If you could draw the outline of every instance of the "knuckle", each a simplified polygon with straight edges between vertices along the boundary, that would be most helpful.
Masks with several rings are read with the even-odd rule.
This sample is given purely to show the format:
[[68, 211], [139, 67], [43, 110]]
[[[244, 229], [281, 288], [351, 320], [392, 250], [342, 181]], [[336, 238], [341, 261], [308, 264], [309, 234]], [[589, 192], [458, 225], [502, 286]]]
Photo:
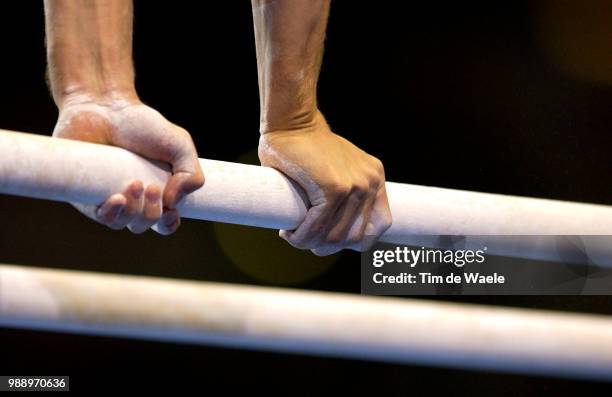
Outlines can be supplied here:
[[176, 194], [188, 194], [193, 192], [197, 190], [203, 186], [205, 181], [204, 175], [199, 172], [189, 173], [175, 174], [176, 185], [173, 186], [177, 190]]
[[377, 174], [372, 174], [368, 176], [368, 183], [371, 189], [372, 189], [376, 191], [382, 186], [384, 182], [384, 178], [381, 175]]
[[370, 184], [365, 180], [361, 181], [359, 181], [353, 184], [353, 186], [351, 190], [351, 194], [353, 194], [356, 198], [361, 199], [365, 198], [368, 194], [370, 191]]
[[332, 185], [329, 189], [329, 194], [332, 200], [341, 200], [345, 198], [350, 194], [351, 190], [351, 186], [343, 182], [337, 182]]
[[378, 174], [383, 174], [384, 172], [384, 166], [381, 160], [376, 157], [370, 155], [369, 158], [369, 164], [372, 170], [376, 172]]
[[205, 176], [203, 172], [201, 172], [196, 174], [196, 182], [199, 188], [200, 187], [204, 185], [206, 180]]
[[189, 191], [194, 191], [198, 189], [203, 186], [205, 182], [205, 178], [203, 174], [201, 173], [197, 173], [193, 175], [193, 176], [189, 181], [186, 186]]
[[380, 175], [384, 175], [384, 166], [382, 162], [382, 161], [375, 157], [372, 157], [372, 161], [373, 167], [378, 174]]
[[176, 131], [185, 138], [191, 140], [191, 136], [187, 129], [186, 129], [182, 127], [174, 125], [176, 126]]
[[368, 178], [370, 185], [376, 187], [376, 188], [381, 187], [385, 180], [384, 168], [383, 170], [382, 166], [382, 162], [381, 164], [379, 160], [376, 159], [378, 163], [380, 163], [380, 166], [376, 165], [372, 168], [368, 174]]

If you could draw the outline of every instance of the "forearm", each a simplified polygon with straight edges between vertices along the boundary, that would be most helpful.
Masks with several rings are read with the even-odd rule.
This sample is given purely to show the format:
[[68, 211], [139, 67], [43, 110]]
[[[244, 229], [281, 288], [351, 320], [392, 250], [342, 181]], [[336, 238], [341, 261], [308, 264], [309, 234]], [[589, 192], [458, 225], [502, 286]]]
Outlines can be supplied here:
[[261, 111], [260, 128], [261, 133], [279, 130], [289, 130], [302, 128], [312, 121], [317, 112], [316, 88], [322, 57], [325, 34], [330, 0], [252, 0], [257, 57]]
[[49, 79], [51, 91], [56, 104], [61, 108], [69, 98], [79, 98], [100, 101], [112, 100], [116, 98], [127, 100], [137, 99], [134, 87], [134, 74], [132, 58], [132, 30], [133, 6], [131, 0], [45, 0], [46, 37]]

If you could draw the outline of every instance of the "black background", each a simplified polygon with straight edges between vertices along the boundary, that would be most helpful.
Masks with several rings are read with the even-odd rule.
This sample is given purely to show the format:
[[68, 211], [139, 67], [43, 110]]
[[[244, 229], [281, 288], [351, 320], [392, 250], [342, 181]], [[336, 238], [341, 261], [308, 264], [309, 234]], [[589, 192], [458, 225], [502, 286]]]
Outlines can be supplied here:
[[[611, 204], [612, 87], [576, 77], [555, 63], [537, 39], [539, 17], [551, 4], [547, 2], [467, 2], [399, 5], [404, 2], [359, 2], [335, 0], [332, 6], [318, 102], [334, 130], [384, 161], [388, 180], [410, 183], [529, 196]], [[408, 395], [423, 387], [463, 395], [505, 392], [517, 395], [605, 390], [607, 385], [566, 380], [418, 367], [115, 339], [0, 329], [0, 374], [70, 374], [73, 391], [113, 390], [116, 383], [135, 389], [144, 383], [155, 388], [193, 387], [207, 394], [214, 385], [224, 388], [242, 386], [287, 394], [322, 394], [335, 385], [345, 392]], [[256, 148], [258, 137], [258, 99], [251, 13], [248, 2], [137, 2], [135, 6], [135, 59], [138, 91], [143, 100], [192, 133], [201, 157], [233, 161]], [[274, 284], [245, 275], [227, 258], [217, 244], [211, 223], [186, 221], [175, 236], [164, 238], [150, 233], [140, 236], [110, 231], [82, 217], [68, 205], [2, 196], [0, 200], [0, 262], [15, 264], [269, 285]], [[50, 135], [57, 113], [45, 86], [44, 18], [41, 2], [5, 2], [0, 9], [0, 128]], [[493, 304], [612, 314], [612, 300], [607, 297], [457, 297], [451, 299]], [[359, 292], [359, 255], [342, 253], [328, 271], [292, 286], [308, 289]], [[601, 1], [583, 2], [609, 17], [612, 25], [612, 10]], [[249, 234], [248, 228], [237, 228], [235, 232]], [[580, 12], [568, 18], [584, 18]]]

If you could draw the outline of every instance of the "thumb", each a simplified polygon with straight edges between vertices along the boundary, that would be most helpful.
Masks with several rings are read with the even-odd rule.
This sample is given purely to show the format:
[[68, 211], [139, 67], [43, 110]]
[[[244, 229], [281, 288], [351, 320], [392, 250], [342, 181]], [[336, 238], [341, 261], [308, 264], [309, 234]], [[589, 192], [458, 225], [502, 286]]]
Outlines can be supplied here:
[[172, 167], [172, 175], [169, 179], [165, 187], [163, 194], [163, 204], [165, 208], [175, 209], [180, 201], [188, 194], [202, 187], [205, 181], [205, 178], [198, 159], [195, 147], [190, 138], [189, 142], [184, 150], [179, 151], [171, 163]]
[[182, 170], [174, 173], [169, 179], [164, 190], [163, 197], [163, 202], [164, 208], [175, 209], [181, 200], [188, 194], [202, 187], [204, 183], [204, 176], [200, 167], [198, 164], [195, 170], [189, 171]]

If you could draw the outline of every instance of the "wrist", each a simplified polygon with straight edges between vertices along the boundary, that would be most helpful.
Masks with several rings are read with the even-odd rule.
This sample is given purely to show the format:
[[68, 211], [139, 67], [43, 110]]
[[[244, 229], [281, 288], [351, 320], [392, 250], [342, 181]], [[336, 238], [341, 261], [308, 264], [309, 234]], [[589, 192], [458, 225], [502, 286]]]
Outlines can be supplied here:
[[307, 131], [321, 124], [326, 124], [325, 118], [316, 106], [314, 109], [306, 109], [292, 113], [286, 114], [282, 117], [269, 118], [263, 117], [260, 120], [260, 134], [263, 135], [270, 133], [275, 133], [284, 131], [286, 132]]
[[75, 103], [111, 103], [118, 100], [133, 101], [138, 101], [138, 96], [135, 89], [133, 68], [129, 67], [114, 67], [107, 71], [100, 71], [98, 66], [91, 64], [90, 60], [83, 60], [77, 56], [73, 58], [57, 56], [56, 51], [49, 50], [49, 67], [48, 71], [49, 85], [54, 102], [60, 110], [67, 105]]
[[270, 95], [262, 101], [260, 115], [260, 133], [263, 134], [274, 131], [285, 130], [300, 130], [312, 125], [317, 119], [321, 115], [316, 102], [316, 95], [306, 95], [302, 92], [288, 95]]
[[124, 89], [100, 90], [77, 85], [73, 85], [62, 90], [58, 93], [54, 92], [53, 95], [55, 102], [60, 111], [68, 107], [87, 104], [93, 104], [106, 107], [115, 107], [119, 108], [133, 105], [137, 105], [142, 103], [134, 89]]
[[285, 71], [276, 71], [273, 75], [266, 79], [265, 87], [260, 87], [261, 110], [260, 115], [260, 134], [278, 130], [294, 130], [304, 128], [313, 123], [319, 113], [317, 105], [315, 80], [304, 77], [304, 72], [290, 72]]

